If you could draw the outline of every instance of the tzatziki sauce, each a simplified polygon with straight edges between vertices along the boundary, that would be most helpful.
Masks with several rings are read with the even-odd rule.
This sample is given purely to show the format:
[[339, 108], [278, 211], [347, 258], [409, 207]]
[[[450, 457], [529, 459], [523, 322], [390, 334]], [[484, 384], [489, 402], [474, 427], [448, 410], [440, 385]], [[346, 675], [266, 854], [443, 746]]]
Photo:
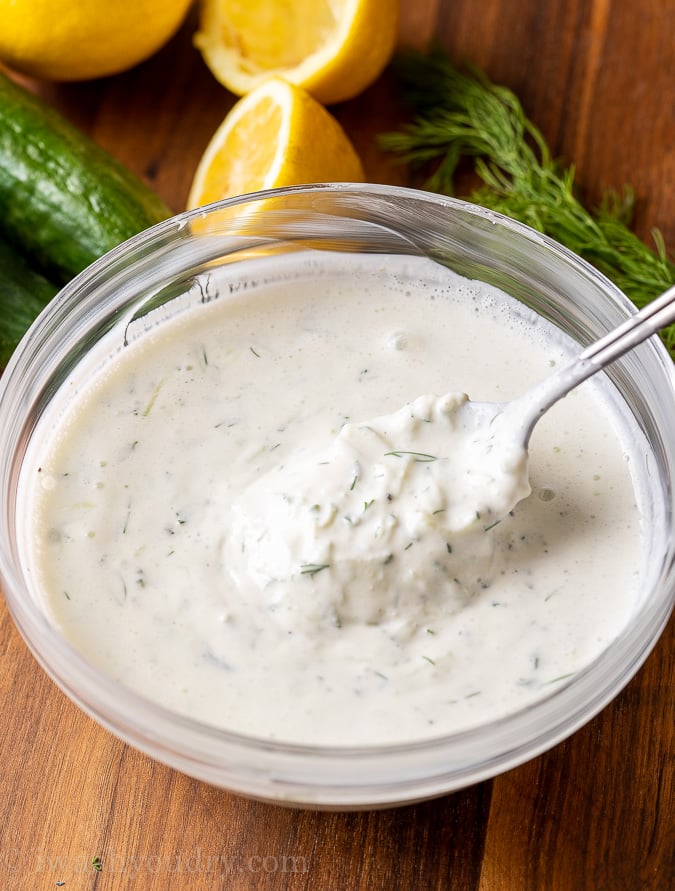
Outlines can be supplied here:
[[[267, 739], [322, 745], [380, 745], [426, 739], [485, 724], [553, 694], [603, 652], [627, 624], [638, 604], [645, 557], [638, 479], [645, 445], [606, 376], [587, 382], [547, 412], [532, 434], [526, 468], [516, 458], [501, 477], [485, 455], [459, 474], [453, 457], [475, 453], [459, 421], [463, 401], [504, 402], [516, 397], [575, 355], [579, 347], [551, 324], [493, 286], [467, 279], [423, 258], [300, 252], [266, 263], [209, 270], [208, 301], [191, 299], [203, 283], [130, 325], [124, 342], [106, 337], [60, 389], [33, 435], [21, 475], [22, 545], [32, 584], [61, 633], [94, 667], [155, 703], [210, 725]], [[503, 517], [492, 507], [507, 504]]]

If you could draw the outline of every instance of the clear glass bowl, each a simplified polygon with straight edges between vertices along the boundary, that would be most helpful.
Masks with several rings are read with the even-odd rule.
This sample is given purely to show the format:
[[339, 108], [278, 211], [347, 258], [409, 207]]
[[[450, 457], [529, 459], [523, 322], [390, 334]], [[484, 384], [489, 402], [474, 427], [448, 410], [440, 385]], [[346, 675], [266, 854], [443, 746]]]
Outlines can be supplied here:
[[638, 609], [626, 630], [587, 668], [551, 696], [522, 711], [472, 730], [420, 743], [351, 749], [281, 744], [214, 729], [168, 711], [128, 691], [85, 662], [53, 626], [39, 598], [30, 593], [20, 557], [17, 491], [20, 470], [36, 423], [68, 375], [101, 338], [143, 337], [145, 313], [162, 304], [168, 310], [208, 299], [208, 271], [227, 263], [271, 264], [283, 252], [306, 250], [425, 255], [463, 275], [496, 285], [539, 312], [584, 346], [634, 312], [631, 303], [606, 279], [564, 248], [530, 229], [482, 208], [432, 194], [385, 186], [330, 184], [291, 188], [232, 200], [173, 218], [132, 239], [98, 261], [71, 282], [40, 316], [20, 345], [0, 381], [0, 568], [2, 585], [12, 617], [39, 663], [72, 700], [108, 730], [151, 756], [203, 781], [249, 796], [299, 806], [344, 809], [388, 806], [432, 797], [489, 778], [534, 757], [571, 734], [609, 702], [640, 668], [666, 623], [674, 602], [673, 484], [675, 477], [675, 384], [672, 361], [655, 337], [615, 364], [609, 373], [649, 443], [652, 502], [646, 525], [651, 530], [649, 572]]

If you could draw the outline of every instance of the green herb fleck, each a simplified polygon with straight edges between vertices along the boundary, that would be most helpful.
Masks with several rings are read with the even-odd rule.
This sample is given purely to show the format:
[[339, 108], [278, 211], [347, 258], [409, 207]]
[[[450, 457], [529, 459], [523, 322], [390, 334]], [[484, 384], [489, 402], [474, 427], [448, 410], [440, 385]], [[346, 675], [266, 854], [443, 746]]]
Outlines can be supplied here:
[[422, 658], [429, 663], [429, 664], [434, 665], [436, 664], [434, 660], [427, 656], [423, 655]]
[[160, 380], [155, 387], [151, 396], [145, 408], [142, 413], [142, 417], [147, 417], [150, 413], [155, 403], [160, 391], [164, 384], [164, 380]]
[[418, 462], [432, 462], [438, 460], [437, 456], [414, 451], [394, 450], [395, 451], [386, 452], [384, 456], [393, 456], [398, 457], [409, 456]]
[[364, 501], [364, 509], [363, 507], [364, 512], [370, 508], [373, 504], [375, 500], [376, 499], [372, 499], [369, 501]]
[[355, 475], [351, 483], [350, 487], [350, 491], [353, 491], [357, 483], [359, 478], [358, 475]]
[[260, 354], [251, 346], [249, 348], [251, 353], [255, 356], [255, 357], [260, 358]]
[[545, 682], [545, 684], [552, 684], [557, 683], [563, 680], [565, 680], [573, 676], [576, 672], [571, 672], [557, 677]]
[[300, 573], [306, 575], [313, 577], [318, 573], [330, 567], [330, 564], [326, 563], [323, 564], [309, 563], [307, 564], [302, 564], [300, 568]]
[[102, 870], [102, 864], [101, 860], [99, 856], [94, 856], [91, 861], [92, 866], [96, 871], [101, 872]]

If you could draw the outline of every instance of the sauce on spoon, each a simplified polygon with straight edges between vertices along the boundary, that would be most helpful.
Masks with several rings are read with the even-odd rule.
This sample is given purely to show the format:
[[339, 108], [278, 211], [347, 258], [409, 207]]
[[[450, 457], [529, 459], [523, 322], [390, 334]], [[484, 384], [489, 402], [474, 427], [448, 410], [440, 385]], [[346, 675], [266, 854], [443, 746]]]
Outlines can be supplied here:
[[446, 586], [461, 594], [468, 569], [479, 567], [491, 550], [489, 533], [530, 490], [527, 471], [527, 450], [515, 441], [510, 449], [495, 448], [490, 423], [479, 421], [465, 394], [450, 394], [440, 397], [425, 395], [397, 411], [359, 424], [345, 423], [329, 449], [311, 460], [304, 454], [294, 460], [294, 456], [257, 479], [233, 503], [226, 538], [225, 565], [240, 588], [253, 578], [260, 588], [302, 583], [302, 576], [323, 574], [322, 581], [336, 588], [334, 602], [323, 619], [338, 624], [348, 621], [380, 622], [387, 611], [388, 600], [414, 613], [420, 596], [429, 596], [429, 565], [446, 576]]

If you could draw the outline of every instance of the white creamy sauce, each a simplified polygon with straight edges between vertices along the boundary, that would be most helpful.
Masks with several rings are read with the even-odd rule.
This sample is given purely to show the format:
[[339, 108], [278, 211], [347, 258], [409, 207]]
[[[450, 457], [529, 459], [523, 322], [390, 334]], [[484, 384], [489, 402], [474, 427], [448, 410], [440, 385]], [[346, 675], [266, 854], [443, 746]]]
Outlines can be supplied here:
[[[529, 494], [526, 448], [507, 436], [496, 442], [491, 433], [494, 407], [472, 405], [465, 394], [447, 394], [443, 397], [423, 396], [393, 413], [360, 423], [346, 422], [326, 451], [315, 455], [300, 452], [257, 478], [231, 505], [225, 529], [224, 565], [239, 591], [252, 601], [264, 597], [272, 609], [306, 599], [307, 584], [303, 576], [317, 577], [311, 610], [312, 622], [342, 626], [345, 622], [382, 623], [386, 617], [408, 617], [414, 630], [418, 604], [430, 596], [448, 604], [454, 599], [462, 604], [487, 578], [475, 576], [477, 567], [484, 571], [494, 538], [485, 534], [509, 514], [516, 504]], [[493, 409], [483, 419], [481, 408]]]
[[514, 712], [551, 693], [600, 654], [625, 626], [638, 600], [646, 552], [632, 471], [640, 445], [605, 381], [588, 382], [550, 410], [534, 431], [528, 463], [518, 451], [497, 465], [463, 423], [464, 391], [474, 400], [501, 402], [519, 395], [576, 352], [551, 326], [494, 288], [463, 279], [423, 259], [324, 255], [285, 257], [276, 276], [238, 285], [228, 269], [211, 275], [210, 292], [222, 297], [177, 314], [117, 351], [94, 375], [90, 369], [68, 383], [36, 434], [22, 478], [27, 560], [56, 624], [88, 660], [122, 683], [173, 710], [230, 730], [289, 741], [345, 745], [399, 742], [454, 732]]

